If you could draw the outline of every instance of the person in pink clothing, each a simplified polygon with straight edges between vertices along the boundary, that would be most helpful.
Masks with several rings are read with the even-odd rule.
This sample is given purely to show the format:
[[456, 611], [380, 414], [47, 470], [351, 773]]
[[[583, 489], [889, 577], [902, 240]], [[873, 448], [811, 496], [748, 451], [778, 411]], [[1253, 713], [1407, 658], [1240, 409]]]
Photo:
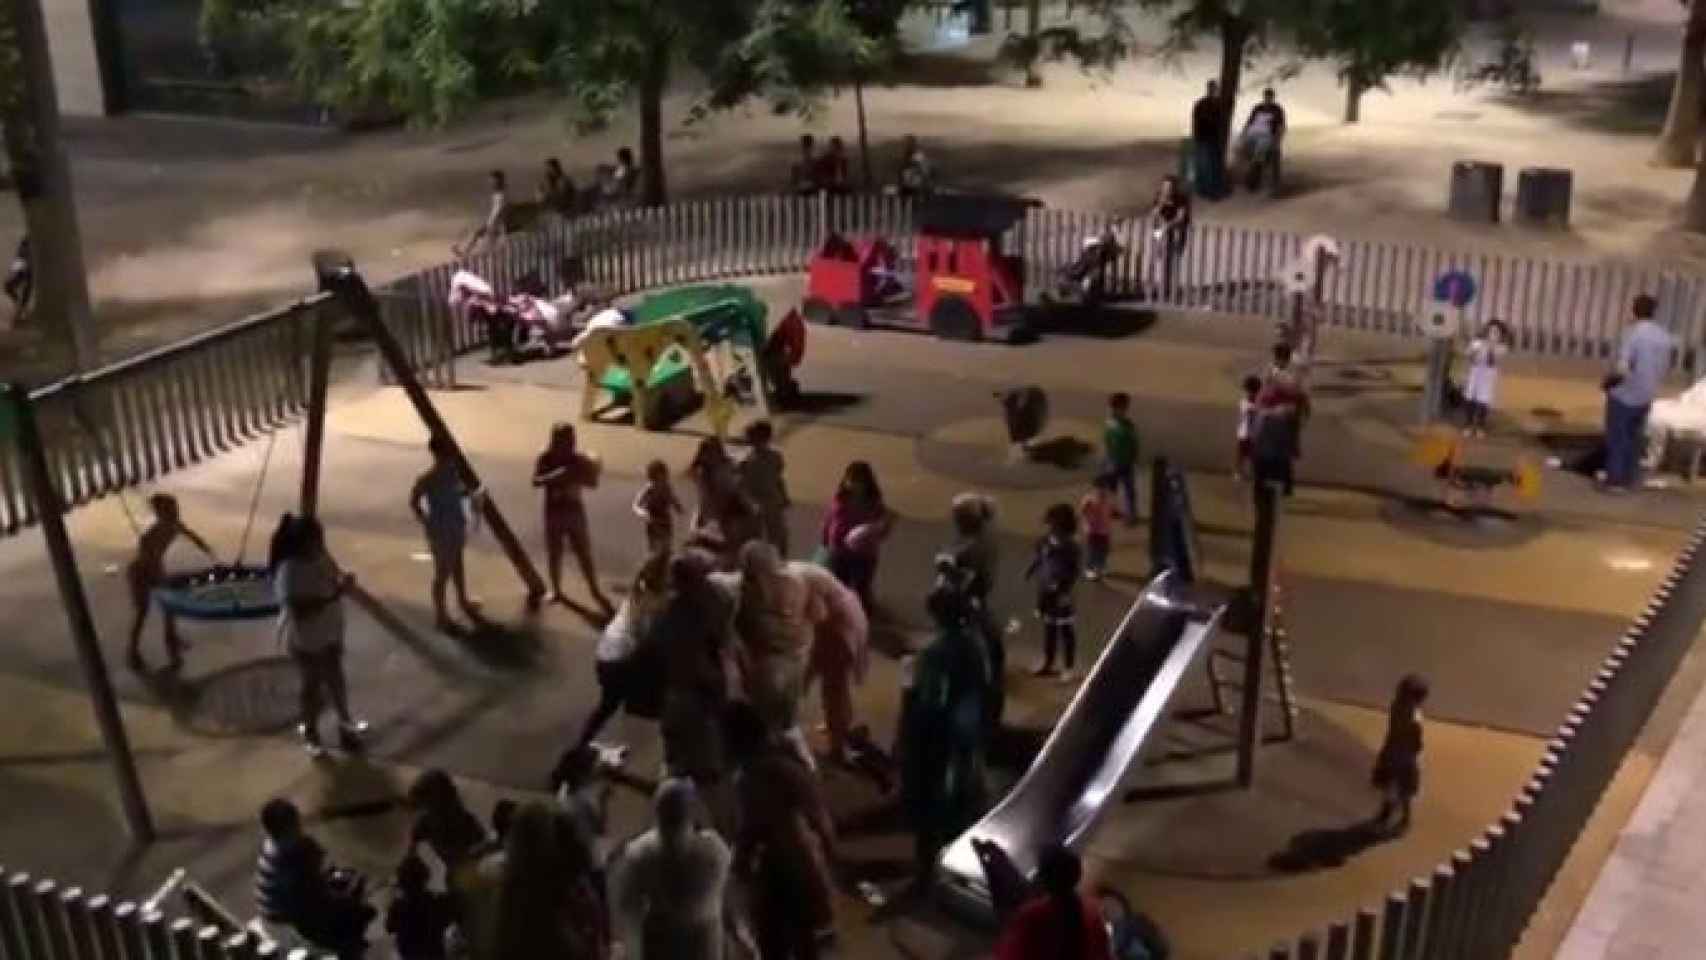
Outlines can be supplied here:
[[1091, 489], [1080, 500], [1078, 510], [1086, 535], [1086, 562], [1085, 579], [1092, 581], [1100, 580], [1105, 573], [1111, 548], [1112, 520], [1116, 513], [1114, 494], [1117, 484], [1117, 478], [1108, 472], [1096, 476]]
[[857, 595], [819, 564], [795, 561], [788, 566], [806, 583], [808, 594], [807, 617], [814, 629], [804, 684], [808, 693], [814, 680], [821, 679], [823, 710], [829, 736], [830, 758], [844, 764], [849, 762], [848, 750], [854, 725], [852, 690], [854, 685], [863, 683], [868, 667], [868, 619]]

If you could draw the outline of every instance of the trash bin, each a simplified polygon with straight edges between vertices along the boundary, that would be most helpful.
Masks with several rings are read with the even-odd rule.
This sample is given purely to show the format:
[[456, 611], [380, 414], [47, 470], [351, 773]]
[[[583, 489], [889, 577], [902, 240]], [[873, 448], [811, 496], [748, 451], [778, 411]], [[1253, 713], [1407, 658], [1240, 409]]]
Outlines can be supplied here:
[[1479, 161], [1458, 161], [1452, 167], [1448, 213], [1452, 218], [1476, 223], [1499, 223], [1502, 200], [1503, 172], [1502, 164]]
[[1530, 167], [1520, 171], [1514, 214], [1515, 221], [1529, 225], [1562, 228], [1568, 227], [1573, 190], [1573, 173], [1563, 169]]

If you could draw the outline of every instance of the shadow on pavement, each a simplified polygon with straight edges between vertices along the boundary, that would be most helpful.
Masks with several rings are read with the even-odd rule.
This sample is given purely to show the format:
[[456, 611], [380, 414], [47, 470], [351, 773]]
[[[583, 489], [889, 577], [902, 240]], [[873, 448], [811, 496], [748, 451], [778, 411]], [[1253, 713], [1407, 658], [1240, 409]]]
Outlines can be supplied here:
[[1341, 866], [1349, 859], [1382, 842], [1392, 838], [1365, 820], [1342, 828], [1307, 830], [1292, 837], [1286, 848], [1270, 857], [1269, 866], [1282, 873], [1298, 873]]

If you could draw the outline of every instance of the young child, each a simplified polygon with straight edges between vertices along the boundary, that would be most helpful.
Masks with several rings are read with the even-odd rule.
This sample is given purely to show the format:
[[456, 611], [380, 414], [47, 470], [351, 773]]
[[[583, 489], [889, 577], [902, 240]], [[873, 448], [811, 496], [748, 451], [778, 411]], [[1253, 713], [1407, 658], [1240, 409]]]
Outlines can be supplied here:
[[1509, 331], [1500, 320], [1493, 319], [1486, 324], [1479, 335], [1471, 341], [1466, 350], [1468, 369], [1464, 386], [1464, 397], [1466, 404], [1466, 416], [1464, 434], [1471, 437], [1485, 437], [1488, 414], [1495, 400], [1500, 364], [1508, 350], [1510, 340]]
[[1420, 787], [1420, 757], [1423, 749], [1422, 708], [1430, 692], [1425, 678], [1415, 674], [1407, 674], [1399, 683], [1389, 710], [1387, 730], [1371, 778], [1374, 786], [1382, 792], [1382, 806], [1371, 824], [1376, 830], [1393, 835], [1404, 834], [1410, 823], [1412, 802]]
[[784, 559], [788, 554], [789, 541], [786, 512], [791, 505], [784, 474], [785, 466], [783, 456], [772, 447], [774, 428], [768, 420], [758, 420], [745, 430], [750, 452], [737, 468], [738, 482], [742, 491], [757, 508], [763, 538], [774, 546]]
[[1259, 413], [1257, 400], [1262, 387], [1261, 378], [1249, 374], [1242, 382], [1242, 395], [1239, 402], [1236, 441], [1235, 465], [1233, 475], [1235, 481], [1241, 481], [1250, 475], [1253, 442]]
[[1038, 584], [1038, 614], [1044, 625], [1044, 660], [1032, 674], [1039, 677], [1054, 675], [1057, 648], [1064, 668], [1060, 675], [1063, 682], [1074, 679], [1076, 638], [1073, 593], [1081, 572], [1081, 552], [1076, 537], [1077, 517], [1070, 504], [1060, 503], [1050, 507], [1043, 518], [1047, 533], [1039, 541], [1032, 561], [1026, 572], [1027, 579], [1035, 577]]
[[646, 466], [646, 483], [638, 493], [633, 505], [634, 513], [643, 520], [648, 555], [667, 553], [673, 549], [674, 518], [685, 511], [673, 490], [666, 463], [655, 459]]
[[[140, 534], [136, 555], [126, 569], [133, 604], [134, 618], [129, 640], [127, 662], [133, 670], [143, 670], [146, 666], [140, 651], [140, 641], [152, 603], [153, 592], [165, 579], [165, 555], [180, 535], [188, 540], [211, 558], [214, 554], [204, 539], [182, 523], [178, 501], [168, 494], [156, 494], [148, 500], [155, 517], [154, 522]], [[163, 608], [165, 646], [173, 669], [182, 664], [182, 641], [177, 632], [175, 618], [170, 611]]]
[[1094, 582], [1100, 580], [1106, 571], [1111, 545], [1112, 520], [1116, 512], [1114, 497], [1117, 481], [1111, 474], [1101, 473], [1094, 478], [1092, 487], [1079, 501], [1078, 513], [1083, 522], [1086, 538], [1085, 579]]
[[428, 885], [430, 874], [427, 864], [415, 854], [409, 852], [399, 864], [396, 873], [395, 893], [386, 915], [385, 928], [393, 937], [396, 955], [401, 960], [442, 960], [446, 957], [445, 934], [455, 919], [451, 899], [446, 893], [430, 890]]
[[454, 459], [454, 449], [446, 438], [434, 436], [428, 445], [433, 465], [416, 479], [409, 496], [410, 509], [424, 528], [433, 562], [432, 600], [438, 629], [452, 634], [459, 629], [448, 615], [445, 596], [448, 585], [453, 583], [460, 606], [470, 619], [478, 621], [478, 604], [470, 598], [467, 588], [464, 561], [468, 529], [468, 516], [464, 503], [475, 496], [466, 489]]
[[1137, 485], [1137, 470], [1139, 455], [1139, 438], [1134, 424], [1129, 415], [1130, 395], [1119, 391], [1111, 395], [1108, 402], [1108, 415], [1104, 428], [1103, 440], [1106, 472], [1115, 479], [1124, 494], [1124, 511], [1114, 515], [1122, 516], [1129, 527], [1138, 524]]

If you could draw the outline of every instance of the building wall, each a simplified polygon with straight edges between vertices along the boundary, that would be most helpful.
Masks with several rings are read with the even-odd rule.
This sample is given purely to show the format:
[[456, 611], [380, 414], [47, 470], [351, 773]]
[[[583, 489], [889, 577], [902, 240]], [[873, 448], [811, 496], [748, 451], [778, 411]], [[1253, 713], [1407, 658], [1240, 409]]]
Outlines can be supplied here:
[[56, 90], [62, 114], [77, 116], [104, 115], [108, 110], [95, 38], [95, 27], [90, 0], [40, 0], [46, 27], [54, 70]]

